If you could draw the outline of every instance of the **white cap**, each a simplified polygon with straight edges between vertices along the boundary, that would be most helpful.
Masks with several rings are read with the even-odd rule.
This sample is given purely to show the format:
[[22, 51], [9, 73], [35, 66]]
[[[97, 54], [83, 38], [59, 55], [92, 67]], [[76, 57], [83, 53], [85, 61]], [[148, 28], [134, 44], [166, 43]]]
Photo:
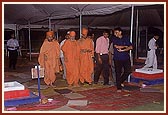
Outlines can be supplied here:
[[67, 34], [70, 34], [70, 31], [68, 31]]

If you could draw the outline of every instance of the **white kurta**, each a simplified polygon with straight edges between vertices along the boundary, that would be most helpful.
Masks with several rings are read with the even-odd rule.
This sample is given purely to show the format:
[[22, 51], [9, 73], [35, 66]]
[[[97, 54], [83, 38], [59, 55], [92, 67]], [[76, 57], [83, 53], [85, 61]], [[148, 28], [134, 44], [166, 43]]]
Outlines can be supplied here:
[[147, 52], [147, 58], [145, 62], [146, 65], [143, 67], [146, 68], [153, 66], [154, 69], [157, 69], [157, 60], [156, 53], [155, 53], [157, 48], [156, 44], [156, 40], [153, 38], [149, 41], [148, 46], [150, 50], [150, 51]]
[[[66, 71], [64, 59], [63, 51], [61, 49], [60, 51], [60, 56], [63, 67], [63, 73], [64, 71], [63, 78], [64, 79], [66, 79]], [[61, 48], [65, 42], [66, 40], [65, 38], [60, 44], [60, 50]]]

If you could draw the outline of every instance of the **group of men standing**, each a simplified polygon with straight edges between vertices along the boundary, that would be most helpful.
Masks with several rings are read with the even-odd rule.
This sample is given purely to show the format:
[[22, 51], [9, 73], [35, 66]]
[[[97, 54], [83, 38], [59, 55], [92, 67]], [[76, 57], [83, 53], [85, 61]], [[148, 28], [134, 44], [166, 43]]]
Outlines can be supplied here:
[[[96, 45], [93, 41], [93, 35], [89, 33], [88, 28], [82, 28], [82, 35], [80, 39], [76, 40], [76, 31], [68, 31], [66, 35], [64, 40], [59, 44], [55, 37], [54, 32], [50, 31], [46, 32], [46, 38], [43, 43], [41, 47], [39, 56], [38, 61], [41, 67], [45, 69], [45, 73], [44, 82], [48, 85], [52, 86], [56, 79], [56, 73], [59, 72], [63, 68], [64, 73], [63, 78], [66, 79], [69, 86], [79, 86], [79, 83], [87, 83], [91, 85], [92, 83], [97, 84], [99, 80], [100, 75], [102, 75], [104, 79], [103, 85], [109, 85], [109, 71], [111, 66], [112, 76], [116, 86], [118, 92], [121, 92], [123, 83], [127, 78], [131, 72], [131, 63], [130, 58], [129, 51], [133, 49], [132, 43], [130, 42], [129, 38], [123, 35], [123, 30], [119, 27], [113, 29], [113, 37], [110, 38], [112, 42], [110, 45], [109, 35], [109, 31], [104, 31], [102, 36], [96, 39]], [[157, 60], [155, 52], [157, 48], [156, 42], [159, 38], [159, 34], [154, 34], [154, 37], [149, 41], [148, 46], [148, 50], [147, 57], [144, 68], [151, 68], [157, 69]], [[16, 69], [16, 65], [18, 53], [19, 44], [17, 38], [16, 40], [13, 33], [10, 38], [7, 42], [7, 48], [9, 52], [9, 68]]]
[[[64, 69], [64, 73], [63, 78], [66, 79], [69, 86], [79, 86], [79, 81], [82, 83], [86, 82], [90, 84], [92, 83], [92, 79], [91, 76], [94, 71], [93, 70], [93, 62], [92, 58], [94, 55], [94, 49], [92, 40], [87, 36], [88, 32], [88, 30], [87, 28], [83, 28], [82, 31], [82, 37], [78, 40], [75, 39], [76, 35], [76, 33], [75, 31], [71, 31], [67, 32], [66, 39], [67, 40], [63, 40], [61, 44], [59, 45], [58, 41], [54, 39], [54, 35], [53, 31], [51, 31], [47, 32], [46, 37], [46, 39], [43, 44], [40, 50], [40, 54], [38, 60], [40, 65], [45, 68], [45, 76], [44, 80], [47, 85], [51, 85], [52, 86], [56, 78], [55, 72], [59, 72], [57, 71], [53, 71], [51, 70], [56, 70], [56, 68], [60, 69], [59, 68], [61, 64], [60, 59], [59, 59], [61, 54], [63, 69]], [[51, 37], [52, 39], [52, 40], [50, 39]]]
[[91, 75], [93, 72], [93, 63], [92, 58], [94, 55], [94, 50], [92, 40], [87, 36], [88, 32], [88, 29], [84, 28], [82, 30], [82, 36], [79, 40], [75, 40], [76, 35], [75, 31], [70, 31], [69, 35], [69, 39], [66, 39], [66, 40], [62, 46], [61, 49], [63, 51], [64, 59], [65, 66], [66, 72], [66, 76], [67, 82], [69, 86], [79, 86], [79, 81], [82, 83], [86, 82], [90, 84], [92, 83]]
[[[99, 80], [100, 75], [102, 74], [104, 81], [103, 85], [109, 85], [109, 65], [111, 65], [114, 60], [115, 71], [116, 75], [116, 81], [117, 91], [121, 91], [121, 84], [126, 80], [128, 76], [131, 72], [131, 66], [129, 54], [129, 50], [132, 50], [133, 47], [128, 38], [123, 36], [122, 33], [122, 29], [118, 27], [114, 29], [114, 36], [112, 39], [112, 45], [113, 51], [109, 53], [109, 45], [110, 47], [109, 39], [109, 35], [108, 31], [104, 31], [102, 36], [97, 39], [95, 44], [88, 33], [89, 32], [87, 28], [82, 28], [82, 37], [78, 40], [75, 39], [76, 35], [75, 31], [68, 31], [66, 36], [64, 40], [59, 44], [57, 40], [54, 39], [54, 32], [50, 31], [46, 33], [46, 38], [40, 50], [40, 54], [38, 60], [40, 65], [45, 68], [45, 76], [44, 80], [47, 85], [51, 85], [52, 86], [56, 78], [56, 76], [55, 72], [59, 72], [60, 65], [63, 65], [64, 74], [62, 78], [66, 79], [69, 86], [79, 86], [79, 82], [83, 83], [87, 83], [91, 85], [92, 83], [97, 84]], [[96, 64], [95, 71], [94, 70], [94, 60], [96, 60]], [[60, 55], [63, 55], [61, 56], [62, 64], [60, 61]], [[113, 61], [112, 61], [111, 57], [113, 54]], [[93, 45], [96, 45], [95, 50]], [[92, 78], [92, 75], [94, 75], [94, 78]], [[96, 55], [93, 54], [95, 53]]]
[[[125, 81], [131, 72], [131, 65], [129, 51], [133, 49], [132, 44], [128, 38], [122, 35], [123, 30], [119, 27], [118, 27], [114, 29], [114, 36], [111, 38], [112, 42], [109, 50], [109, 40], [108, 36], [109, 36], [108, 32], [106, 31], [103, 32], [103, 36], [99, 37], [96, 41], [96, 48], [95, 50], [97, 55], [97, 61], [98, 65], [96, 70], [95, 73], [94, 79], [94, 83], [97, 83], [100, 75], [102, 71], [102, 73], [104, 80], [104, 84], [102, 85], [109, 85], [109, 65], [112, 66], [114, 66], [115, 72], [115, 74], [113, 70], [114, 75], [113, 73], [113, 79], [115, 80], [117, 88], [117, 92], [121, 92], [122, 88], [121, 84]], [[113, 60], [112, 58], [113, 56]]]
[[[132, 43], [130, 42], [129, 38], [123, 35], [123, 31], [120, 27], [114, 28], [113, 33], [113, 37], [111, 37], [111, 45], [110, 43], [109, 37], [109, 33], [108, 31], [104, 31], [102, 36], [101, 36], [96, 40], [96, 44], [93, 41], [88, 33], [89, 32], [87, 28], [82, 28], [82, 37], [78, 40], [74, 39], [76, 38], [76, 32], [74, 31], [68, 31], [66, 37], [65, 35], [65, 40], [63, 40], [59, 45], [58, 40], [54, 39], [54, 32], [50, 31], [46, 33], [46, 39], [43, 44], [40, 50], [40, 54], [38, 60], [40, 65], [45, 68], [45, 76], [44, 80], [47, 85], [49, 85], [53, 86], [53, 84], [56, 78], [56, 74], [54, 73], [59, 72], [59, 71], [61, 64], [63, 67], [64, 73], [63, 78], [66, 79], [69, 86], [79, 86], [79, 83], [85, 83], [85, 82], [91, 85], [92, 83], [97, 84], [99, 81], [100, 75], [102, 75], [104, 79], [104, 81], [103, 85], [110, 85], [109, 82], [109, 73], [110, 67], [114, 66], [113, 67], [112, 73], [114, 73], [113, 75], [113, 79], [115, 79], [115, 84], [117, 88], [117, 92], [121, 92], [122, 90], [122, 85], [123, 83], [128, 77], [131, 72], [131, 64], [129, 51], [133, 49]], [[96, 62], [96, 66], [94, 66], [95, 61]], [[94, 49], [94, 45], [97, 45], [96, 46]], [[61, 58], [61, 63], [60, 60], [60, 56]], [[94, 74], [94, 79], [93, 77]]]

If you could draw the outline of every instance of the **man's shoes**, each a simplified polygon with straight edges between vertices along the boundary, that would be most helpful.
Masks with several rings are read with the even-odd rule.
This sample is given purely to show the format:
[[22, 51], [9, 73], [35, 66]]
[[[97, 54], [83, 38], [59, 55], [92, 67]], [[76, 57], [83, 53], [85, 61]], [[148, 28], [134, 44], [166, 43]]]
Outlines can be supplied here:
[[98, 84], [98, 82], [94, 82], [94, 84]]
[[102, 84], [106, 86], [111, 86], [111, 84], [107, 83]]

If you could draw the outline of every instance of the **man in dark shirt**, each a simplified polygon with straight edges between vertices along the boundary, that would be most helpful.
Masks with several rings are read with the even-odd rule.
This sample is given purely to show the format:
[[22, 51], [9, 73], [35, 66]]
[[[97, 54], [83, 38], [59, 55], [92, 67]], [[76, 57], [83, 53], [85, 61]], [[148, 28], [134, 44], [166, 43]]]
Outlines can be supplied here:
[[121, 85], [128, 77], [131, 72], [131, 63], [130, 59], [129, 50], [132, 50], [133, 49], [132, 44], [127, 37], [123, 36], [122, 33], [122, 29], [119, 27], [118, 27], [114, 29], [114, 33], [115, 37], [112, 42], [113, 42], [114, 53], [114, 57], [113, 58], [115, 67], [116, 77], [117, 88], [117, 92], [121, 92], [122, 87], [121, 86]]

